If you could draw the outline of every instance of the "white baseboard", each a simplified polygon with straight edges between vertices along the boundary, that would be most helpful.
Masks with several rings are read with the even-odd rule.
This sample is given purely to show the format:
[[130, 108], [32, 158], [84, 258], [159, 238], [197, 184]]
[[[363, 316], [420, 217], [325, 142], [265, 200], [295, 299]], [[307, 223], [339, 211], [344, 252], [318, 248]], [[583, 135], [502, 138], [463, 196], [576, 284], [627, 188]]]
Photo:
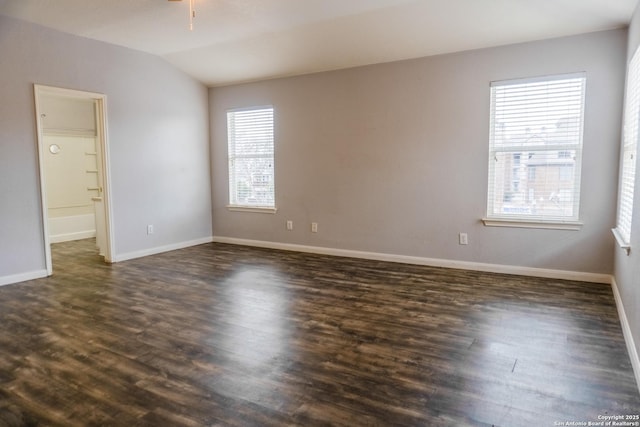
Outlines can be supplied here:
[[42, 270], [39, 270], [30, 272], [13, 275], [7, 276], [0, 276], [0, 286], [2, 286], [36, 279], [43, 278], [48, 276], [46, 268]]
[[143, 257], [180, 249], [213, 242], [213, 237], [207, 237], [203, 238], [157, 247], [121, 254], [116, 254], [112, 262], [120, 262]]
[[607, 284], [611, 284], [612, 276], [608, 274], [601, 274], [537, 268], [472, 262], [410, 256], [332, 248], [264, 241], [244, 239], [220, 236], [214, 236], [212, 241], [216, 242], [275, 249], [310, 253], [393, 262], [409, 264], [488, 272], [548, 278], [580, 281]]
[[96, 230], [90, 230], [88, 231], [77, 232], [62, 234], [54, 235], [50, 235], [50, 243], [57, 243], [69, 241], [85, 239], [92, 238], [96, 237]]
[[91, 214], [76, 215], [60, 217], [50, 217], [48, 220], [50, 242], [54, 243], [91, 238], [96, 236], [95, 214]]
[[632, 365], [636, 381], [639, 390], [640, 392], [640, 358], [635, 343], [622, 300], [615, 278], [612, 278], [611, 284], [623, 333], [629, 355]]
[[[213, 242], [213, 237], [207, 237], [205, 238], [197, 239], [164, 246], [151, 248], [139, 251], [116, 255], [114, 260], [111, 262], [119, 262], [161, 253], [170, 251]], [[31, 272], [8, 276], [0, 276], [0, 286], [46, 277], [48, 276], [46, 269]]]

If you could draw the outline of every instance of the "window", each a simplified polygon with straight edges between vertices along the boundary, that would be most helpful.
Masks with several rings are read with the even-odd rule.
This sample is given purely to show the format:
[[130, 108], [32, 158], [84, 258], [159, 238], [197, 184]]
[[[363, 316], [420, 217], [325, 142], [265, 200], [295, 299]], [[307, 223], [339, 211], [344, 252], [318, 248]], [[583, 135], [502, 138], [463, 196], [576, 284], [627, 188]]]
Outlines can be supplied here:
[[230, 207], [264, 208], [271, 209], [275, 208], [274, 183], [274, 117], [273, 108], [269, 106], [249, 109], [227, 111], [229, 178], [229, 193]]
[[639, 133], [640, 93], [640, 55], [636, 51], [629, 66], [627, 83], [622, 144], [622, 151], [621, 172], [619, 188], [619, 199], [617, 223], [614, 233], [620, 245], [628, 250], [631, 236], [631, 231], [633, 208], [637, 148]]
[[554, 224], [560, 228], [574, 228], [578, 226], [580, 189], [580, 174], [586, 77], [584, 73], [531, 79], [494, 82], [491, 85], [488, 201], [486, 225], [503, 225], [510, 222], [527, 223], [531, 226], [546, 226]]

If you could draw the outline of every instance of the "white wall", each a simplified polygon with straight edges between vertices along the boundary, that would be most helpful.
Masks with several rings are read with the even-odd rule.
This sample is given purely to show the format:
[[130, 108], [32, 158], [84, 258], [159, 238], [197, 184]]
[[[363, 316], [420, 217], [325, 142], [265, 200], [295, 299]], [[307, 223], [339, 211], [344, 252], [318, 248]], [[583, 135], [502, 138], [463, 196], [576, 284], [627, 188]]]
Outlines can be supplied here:
[[[47, 213], [49, 224], [49, 236], [52, 243], [96, 237], [95, 207], [92, 198], [99, 196], [98, 187], [96, 136], [62, 135], [51, 135], [45, 130], [43, 137], [43, 157], [47, 206]], [[58, 151], [51, 152], [50, 146], [58, 147]]]
[[[96, 125], [94, 100], [45, 95], [40, 95], [39, 99], [44, 149], [42, 154], [45, 176], [49, 238], [52, 243], [88, 238], [96, 236], [95, 208], [92, 198], [99, 196], [98, 185], [96, 142]], [[57, 152], [49, 149], [53, 146], [58, 147]]]
[[[33, 87], [34, 83], [106, 94], [111, 167], [113, 219], [116, 259], [122, 259], [209, 238], [211, 234], [211, 200], [207, 105], [207, 88], [156, 56], [61, 33], [35, 25], [0, 16], [0, 56], [1, 60], [0, 99], [0, 145], [3, 151], [0, 162], [0, 284], [41, 274], [45, 267], [42, 220], [38, 179], [38, 164]], [[155, 225], [155, 234], [147, 236], [146, 224]]]
[[[210, 89], [209, 95], [212, 139], [214, 232], [216, 236], [440, 259], [603, 274], [613, 272], [613, 243], [610, 228], [614, 225], [626, 34], [624, 29], [556, 39], [268, 81]], [[582, 182], [581, 219], [585, 226], [579, 231], [484, 227], [480, 220], [486, 211], [489, 104], [489, 83], [495, 80], [574, 72], [587, 72], [587, 92]], [[276, 215], [228, 211], [225, 111], [229, 108], [274, 104], [276, 121]], [[458, 235], [460, 231], [469, 233], [469, 246], [458, 245]], [[310, 233], [309, 223], [319, 222], [319, 233]], [[286, 231], [285, 220], [294, 220], [294, 231]]]
[[[96, 145], [95, 136], [59, 135], [53, 135], [45, 133], [43, 137], [43, 158], [46, 180], [46, 188], [48, 217], [62, 217], [86, 214], [94, 212], [92, 197], [99, 197], [99, 192], [93, 189], [98, 188], [98, 180], [97, 173], [93, 173], [97, 168], [96, 154], [86, 154], [96, 152]], [[53, 154], [49, 148], [53, 145], [58, 148], [59, 152]]]
[[[631, 251], [628, 256], [622, 249], [616, 248], [615, 253], [615, 269], [614, 274], [620, 299], [626, 318], [626, 322], [627, 342], [632, 348], [631, 355], [639, 387], [640, 387], [640, 361], [637, 356], [640, 352], [640, 174], [636, 173], [634, 206], [631, 235]], [[636, 10], [629, 28], [628, 49], [627, 63], [631, 61], [633, 55], [640, 45], [640, 5]]]
[[80, 99], [44, 94], [40, 96], [40, 112], [45, 115], [41, 119], [42, 126], [45, 132], [54, 133], [61, 131], [95, 135], [96, 131], [96, 121], [94, 100], [90, 99]]

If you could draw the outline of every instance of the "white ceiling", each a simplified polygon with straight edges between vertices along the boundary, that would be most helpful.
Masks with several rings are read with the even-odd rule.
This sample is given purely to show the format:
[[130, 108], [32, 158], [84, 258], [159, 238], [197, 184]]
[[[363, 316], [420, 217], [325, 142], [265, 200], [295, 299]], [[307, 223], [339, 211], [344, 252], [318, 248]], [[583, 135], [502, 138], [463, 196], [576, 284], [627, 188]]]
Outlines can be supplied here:
[[638, 0], [196, 0], [196, 15], [193, 32], [188, 29], [189, 1], [171, 2], [164, 0], [0, 0], [0, 13], [70, 33], [159, 55], [209, 86], [213, 86], [357, 66], [596, 31], [623, 27], [628, 24]]

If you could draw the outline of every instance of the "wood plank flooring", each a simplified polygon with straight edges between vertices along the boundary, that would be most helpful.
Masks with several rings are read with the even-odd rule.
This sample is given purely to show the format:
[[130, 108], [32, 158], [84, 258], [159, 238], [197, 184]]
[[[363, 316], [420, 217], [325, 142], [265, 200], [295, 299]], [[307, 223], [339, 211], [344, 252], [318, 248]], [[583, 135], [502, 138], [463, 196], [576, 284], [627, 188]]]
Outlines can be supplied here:
[[569, 421], [594, 423], [601, 415], [640, 415], [640, 398], [623, 338], [611, 289], [605, 285], [461, 271], [213, 244], [204, 245], [107, 266], [99, 262], [92, 240], [54, 244], [54, 276], [0, 288], [0, 426], [528, 426], [552, 426]]

